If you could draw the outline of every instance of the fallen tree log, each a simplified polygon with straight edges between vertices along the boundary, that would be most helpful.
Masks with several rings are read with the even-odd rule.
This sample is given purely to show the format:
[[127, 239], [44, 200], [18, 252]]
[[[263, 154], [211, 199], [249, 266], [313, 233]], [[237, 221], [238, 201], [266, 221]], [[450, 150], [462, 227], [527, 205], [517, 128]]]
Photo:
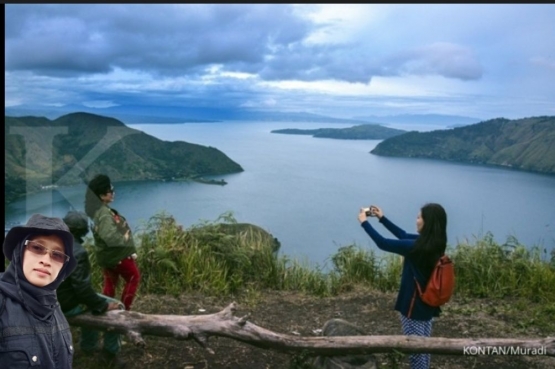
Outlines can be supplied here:
[[406, 336], [402, 335], [384, 336], [349, 336], [303, 337], [278, 333], [266, 329], [249, 322], [248, 315], [240, 318], [235, 316], [236, 304], [232, 303], [221, 311], [213, 314], [187, 316], [146, 314], [130, 311], [111, 311], [103, 315], [92, 315], [88, 313], [68, 318], [68, 322], [72, 325], [125, 334], [136, 345], [145, 346], [143, 335], [169, 337], [179, 340], [193, 339], [210, 352], [214, 353], [207, 345], [207, 341], [210, 336], [219, 336], [237, 340], [256, 347], [284, 352], [302, 352], [308, 355], [332, 356], [391, 352], [445, 354], [450, 355], [507, 354], [555, 356], [555, 336], [542, 339], [496, 338], [462, 339], [452, 338]]

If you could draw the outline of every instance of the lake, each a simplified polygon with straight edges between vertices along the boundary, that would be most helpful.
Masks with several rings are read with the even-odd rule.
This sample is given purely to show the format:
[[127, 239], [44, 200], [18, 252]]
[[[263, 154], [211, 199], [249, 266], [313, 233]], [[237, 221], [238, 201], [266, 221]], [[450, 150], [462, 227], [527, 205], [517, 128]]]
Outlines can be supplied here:
[[[324, 268], [331, 266], [330, 257], [342, 246], [353, 244], [372, 249], [377, 248], [360, 226], [357, 217], [359, 208], [374, 204], [380, 206], [390, 219], [408, 232], [415, 232], [416, 214], [426, 202], [437, 202], [443, 205], [448, 215], [448, 237], [450, 246], [466, 240], [471, 242], [490, 231], [498, 242], [505, 243], [509, 235], [516, 237], [521, 243], [546, 249], [546, 259], [555, 245], [555, 176], [537, 174], [495, 167], [469, 165], [435, 160], [381, 157], [368, 153], [380, 142], [376, 140], [343, 140], [314, 138], [310, 136], [272, 134], [272, 130], [286, 128], [338, 128], [350, 126], [342, 124], [267, 122], [225, 122], [221, 123], [155, 124], [129, 125], [165, 141], [179, 140], [218, 148], [244, 168], [245, 172], [213, 177], [229, 183], [224, 186], [185, 182], [133, 182], [115, 183], [116, 195], [112, 206], [124, 214], [135, 228], [139, 228], [151, 215], [164, 210], [186, 227], [205, 221], [213, 221], [226, 212], [231, 212], [237, 221], [256, 224], [270, 232], [281, 241], [281, 253], [305, 263]], [[82, 210], [85, 187], [84, 184], [40, 193], [8, 205], [5, 210], [6, 224], [24, 223], [33, 212], [62, 217], [72, 207]], [[391, 235], [373, 218], [378, 230], [387, 238]]]

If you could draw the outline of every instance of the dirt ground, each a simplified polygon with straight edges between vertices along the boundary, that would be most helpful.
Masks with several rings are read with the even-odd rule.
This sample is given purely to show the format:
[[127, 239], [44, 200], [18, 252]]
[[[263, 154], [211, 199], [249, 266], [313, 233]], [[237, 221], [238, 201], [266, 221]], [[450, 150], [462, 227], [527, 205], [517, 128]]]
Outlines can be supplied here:
[[[321, 329], [325, 322], [332, 318], [342, 318], [358, 326], [370, 335], [401, 335], [400, 322], [397, 313], [392, 309], [396, 294], [360, 290], [329, 298], [312, 297], [296, 293], [270, 291], [223, 299], [219, 298], [187, 295], [177, 298], [166, 296], [138, 296], [133, 309], [141, 313], [192, 315], [217, 313], [234, 301], [239, 305], [236, 315], [240, 317], [250, 314], [249, 321], [264, 328], [283, 334], [299, 334], [303, 336], [315, 336], [314, 330]], [[147, 347], [143, 349], [125, 341], [120, 355], [128, 362], [128, 368], [178, 369], [255, 369], [300, 368], [304, 361], [302, 356], [257, 348], [228, 338], [209, 337], [208, 344], [215, 354], [210, 353], [191, 340], [185, 341], [149, 336], [145, 336]], [[434, 322], [432, 335], [436, 337], [461, 338], [546, 338], [536, 330], [519, 328], [513, 317], [511, 321], [485, 300], [462, 301], [455, 299], [448, 303], [441, 317]], [[555, 369], [555, 357], [539, 356], [466, 356], [432, 355], [432, 368], [453, 369], [466, 368]], [[397, 353], [375, 354], [379, 368], [409, 368], [408, 357]], [[98, 367], [96, 358], [83, 357], [77, 346], [74, 361], [74, 368], [92, 369]], [[78, 341], [78, 330], [74, 329], [74, 340]]]

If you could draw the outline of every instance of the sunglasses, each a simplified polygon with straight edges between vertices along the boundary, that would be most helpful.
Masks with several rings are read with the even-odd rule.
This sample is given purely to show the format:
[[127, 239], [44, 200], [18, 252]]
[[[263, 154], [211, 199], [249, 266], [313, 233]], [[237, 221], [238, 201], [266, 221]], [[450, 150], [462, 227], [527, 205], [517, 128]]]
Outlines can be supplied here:
[[111, 194], [115, 193], [115, 190], [113, 186], [111, 186], [111, 188], [106, 192], [109, 193], [113, 193]]
[[26, 249], [33, 253], [37, 255], [45, 255], [46, 253], [50, 253], [51, 260], [58, 263], [63, 264], [68, 261], [69, 261], [70, 257], [62, 252], [61, 251], [53, 250], [47, 248], [41, 244], [37, 242], [29, 240], [26, 240], [25, 243]]

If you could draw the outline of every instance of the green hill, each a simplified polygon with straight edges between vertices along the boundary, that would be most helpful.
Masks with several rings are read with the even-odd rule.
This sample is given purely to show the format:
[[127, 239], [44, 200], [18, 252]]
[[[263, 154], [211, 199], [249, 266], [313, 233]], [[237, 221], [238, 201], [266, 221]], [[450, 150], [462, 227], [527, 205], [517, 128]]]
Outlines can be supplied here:
[[371, 152], [377, 155], [399, 157], [426, 158], [446, 160], [477, 164], [497, 165], [522, 170], [551, 174], [555, 174], [555, 116], [540, 116], [514, 120], [499, 118], [467, 126], [452, 129], [427, 132], [410, 132], [381, 141]]
[[82, 183], [96, 173], [104, 173], [110, 176], [113, 181], [140, 180], [164, 180], [194, 178], [201, 176], [234, 173], [243, 171], [242, 167], [216, 148], [179, 141], [171, 142], [163, 141], [138, 130], [130, 128], [120, 121], [112, 118], [86, 113], [72, 113], [53, 120], [41, 117], [13, 117], [5, 116], [5, 184], [6, 204], [27, 192], [35, 192], [45, 185], [70, 185]]
[[311, 135], [317, 138], [349, 139], [356, 140], [381, 140], [405, 133], [407, 131], [390, 128], [377, 124], [364, 124], [346, 128], [336, 128], [304, 129], [280, 129], [271, 131], [271, 133], [306, 135]]

